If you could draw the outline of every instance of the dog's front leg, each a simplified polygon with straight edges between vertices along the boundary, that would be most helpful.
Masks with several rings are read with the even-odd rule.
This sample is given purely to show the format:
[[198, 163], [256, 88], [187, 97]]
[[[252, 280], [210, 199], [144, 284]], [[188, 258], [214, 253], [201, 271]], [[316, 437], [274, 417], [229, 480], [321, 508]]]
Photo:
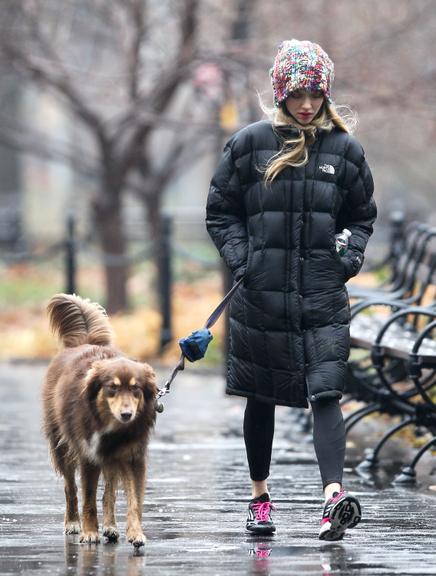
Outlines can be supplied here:
[[78, 508], [77, 491], [74, 472], [75, 474], [74, 466], [69, 466], [64, 468], [63, 472], [64, 474], [66, 506], [65, 519], [65, 534], [76, 534], [80, 532], [80, 521]]
[[117, 485], [117, 477], [112, 471], [104, 471], [105, 481], [105, 488], [103, 498], [103, 534], [110, 542], [116, 542], [120, 536], [116, 525], [115, 512], [116, 491]]
[[80, 535], [80, 542], [87, 543], [98, 543], [99, 541], [96, 496], [98, 481], [100, 473], [100, 468], [88, 462], [81, 463], [81, 477], [82, 499], [83, 506], [82, 517], [82, 531]]
[[123, 480], [127, 503], [127, 540], [137, 548], [145, 544], [146, 538], [143, 533], [141, 525], [143, 496], [145, 480], [145, 462], [138, 460], [126, 465], [123, 471]]

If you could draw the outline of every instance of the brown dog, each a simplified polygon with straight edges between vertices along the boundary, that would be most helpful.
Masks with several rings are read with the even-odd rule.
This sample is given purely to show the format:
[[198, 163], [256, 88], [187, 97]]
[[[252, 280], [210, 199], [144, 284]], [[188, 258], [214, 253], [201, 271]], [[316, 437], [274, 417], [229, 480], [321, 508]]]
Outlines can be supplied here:
[[[58, 294], [49, 301], [48, 310], [51, 327], [59, 336], [65, 347], [52, 361], [48, 369], [43, 391], [44, 419], [44, 430], [49, 442], [54, 468], [64, 477], [66, 502], [65, 534], [80, 533], [80, 542], [99, 543], [96, 495], [99, 474], [103, 472], [105, 483], [103, 502], [103, 534], [108, 540], [117, 541], [119, 536], [114, 513], [117, 484], [120, 478], [124, 485], [127, 502], [127, 539], [135, 546], [141, 546], [146, 542], [141, 525], [146, 466], [146, 452], [149, 435], [155, 421], [155, 397], [156, 393], [155, 374], [149, 365], [128, 359], [112, 346], [113, 332], [103, 307], [74, 295]], [[80, 529], [75, 471], [80, 468], [83, 510]]]

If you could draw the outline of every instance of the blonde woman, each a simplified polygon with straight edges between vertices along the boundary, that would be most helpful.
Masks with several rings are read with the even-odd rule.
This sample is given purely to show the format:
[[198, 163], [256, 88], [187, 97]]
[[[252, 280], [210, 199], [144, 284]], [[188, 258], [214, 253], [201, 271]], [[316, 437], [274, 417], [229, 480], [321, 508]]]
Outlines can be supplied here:
[[[270, 119], [250, 124], [234, 134], [226, 144], [209, 189], [206, 223], [208, 231], [235, 280], [244, 278], [230, 306], [230, 348], [228, 368], [227, 393], [247, 397], [243, 428], [252, 487], [246, 529], [255, 534], [267, 534], [276, 531], [271, 514], [273, 507], [267, 483], [274, 430], [274, 406], [312, 407], [314, 423], [314, 443], [325, 497], [319, 539], [340, 540], [347, 528], [355, 527], [362, 517], [358, 499], [346, 491], [342, 484], [345, 444], [345, 431], [339, 403], [342, 394], [349, 351], [349, 302], [345, 282], [359, 272], [377, 213], [373, 195], [373, 180], [361, 146], [352, 135], [331, 99], [333, 63], [320, 45], [307, 41], [290, 40], [281, 43], [270, 73], [274, 97], [274, 113]], [[335, 235], [345, 228], [351, 231], [348, 250], [342, 257], [336, 252]]]

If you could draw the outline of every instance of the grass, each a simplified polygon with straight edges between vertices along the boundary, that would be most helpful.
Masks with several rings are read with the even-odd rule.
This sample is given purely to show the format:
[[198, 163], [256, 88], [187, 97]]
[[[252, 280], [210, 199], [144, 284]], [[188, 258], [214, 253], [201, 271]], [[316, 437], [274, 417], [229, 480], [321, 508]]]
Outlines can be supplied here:
[[[173, 306], [173, 331], [174, 341], [168, 346], [163, 354], [159, 355], [160, 329], [160, 316], [156, 303], [153, 268], [149, 262], [134, 267], [128, 283], [128, 289], [132, 311], [114, 315], [110, 318], [114, 326], [118, 346], [128, 355], [145, 360], [158, 357], [164, 363], [176, 362], [180, 353], [177, 340], [201, 327], [222, 296], [220, 274], [216, 271], [205, 272], [197, 262], [187, 262], [184, 267], [177, 259], [174, 265]], [[0, 331], [2, 335], [2, 345], [0, 351], [0, 359], [49, 359], [58, 348], [58, 344], [50, 332], [45, 311], [46, 304], [53, 294], [65, 291], [64, 274], [61, 262], [53, 261], [49, 264], [17, 264], [0, 270]], [[82, 261], [77, 280], [79, 295], [104, 304], [104, 279], [101, 268], [94, 264]], [[221, 321], [213, 328], [214, 338], [209, 347], [205, 363], [216, 364], [222, 361], [221, 347], [223, 326]]]
[[15, 309], [24, 305], [34, 306], [41, 302], [52, 289], [56, 285], [61, 285], [61, 274], [60, 270], [53, 267], [36, 269], [29, 273], [29, 266], [20, 264], [9, 268], [1, 273], [0, 288], [0, 305], [3, 312]]

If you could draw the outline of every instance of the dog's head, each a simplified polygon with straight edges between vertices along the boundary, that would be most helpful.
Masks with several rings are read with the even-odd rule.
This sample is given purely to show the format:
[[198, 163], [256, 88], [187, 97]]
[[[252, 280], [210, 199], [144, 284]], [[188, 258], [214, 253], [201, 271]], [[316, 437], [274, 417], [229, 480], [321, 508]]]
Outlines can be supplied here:
[[87, 373], [84, 383], [84, 391], [90, 400], [95, 401], [99, 413], [104, 420], [109, 421], [113, 418], [121, 424], [127, 424], [133, 421], [140, 414], [145, 412], [149, 413], [154, 410], [155, 398], [157, 390], [154, 371], [149, 365], [124, 358], [112, 358], [95, 361]]

